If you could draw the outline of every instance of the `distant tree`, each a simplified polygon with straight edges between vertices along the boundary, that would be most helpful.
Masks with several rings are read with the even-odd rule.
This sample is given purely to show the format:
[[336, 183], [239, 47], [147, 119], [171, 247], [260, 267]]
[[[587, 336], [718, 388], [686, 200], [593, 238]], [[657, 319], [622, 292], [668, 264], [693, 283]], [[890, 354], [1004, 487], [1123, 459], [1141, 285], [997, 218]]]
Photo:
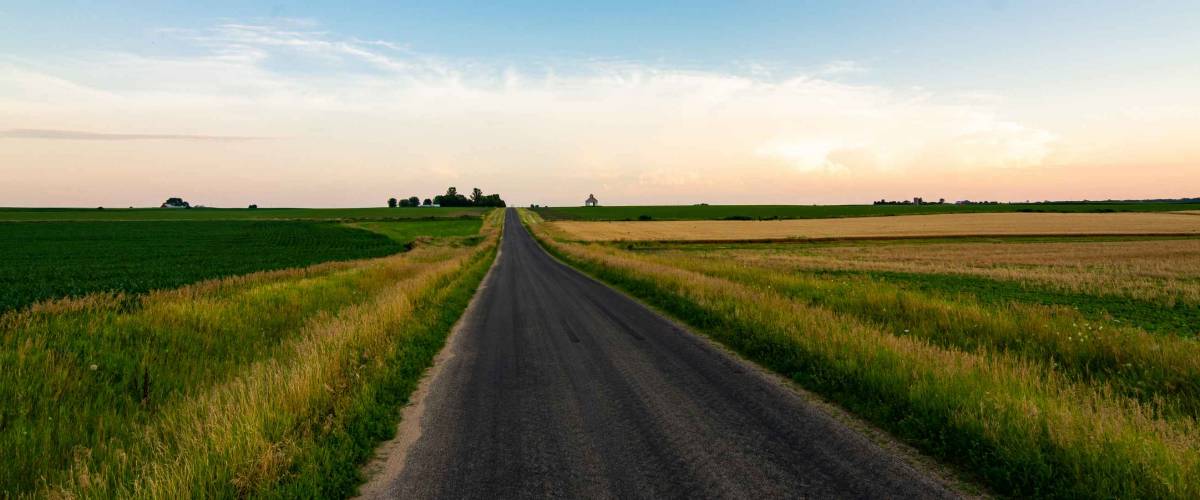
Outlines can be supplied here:
[[417, 207], [420, 206], [421, 201], [420, 200], [417, 196], [412, 196], [408, 198], [409, 206], [413, 207]]
[[505, 207], [506, 203], [502, 200], [498, 194], [489, 194], [491, 195], [482, 196], [480, 202], [476, 206], [493, 207]]
[[181, 198], [175, 197], [170, 197], [159, 207], [164, 208], [191, 208], [189, 203], [185, 201]]
[[397, 199], [393, 197], [387, 200], [387, 204], [389, 208], [396, 208], [397, 206]]
[[482, 206], [482, 202], [484, 197], [482, 190], [478, 188], [473, 188], [470, 198], [472, 205], [478, 206]]
[[456, 187], [449, 187], [444, 195], [438, 195], [433, 198], [434, 203], [443, 207], [457, 207], [472, 206], [472, 202], [464, 196], [458, 193]]
[[256, 204], [250, 204], [248, 207], [248, 209], [257, 209], [258, 207], [258, 205]]
[[399, 200], [398, 205], [401, 208], [405, 208], [410, 206], [409, 201], [407, 198], [403, 198]]
[[426, 206], [431, 206], [433, 205], [433, 201], [431, 199], [427, 198], [425, 200], [424, 198], [423, 205]]

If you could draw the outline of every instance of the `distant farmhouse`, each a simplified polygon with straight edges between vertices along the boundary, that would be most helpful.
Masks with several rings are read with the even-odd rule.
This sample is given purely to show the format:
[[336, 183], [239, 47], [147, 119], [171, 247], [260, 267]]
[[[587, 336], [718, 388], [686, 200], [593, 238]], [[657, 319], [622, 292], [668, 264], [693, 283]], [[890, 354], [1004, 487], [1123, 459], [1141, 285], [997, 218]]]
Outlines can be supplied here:
[[588, 207], [594, 207], [598, 206], [598, 201], [595, 197], [594, 194], [589, 194], [589, 196], [585, 201], [585, 206]]
[[166, 200], [159, 208], [191, 208], [190, 204], [182, 199], [177, 197], [171, 197]]

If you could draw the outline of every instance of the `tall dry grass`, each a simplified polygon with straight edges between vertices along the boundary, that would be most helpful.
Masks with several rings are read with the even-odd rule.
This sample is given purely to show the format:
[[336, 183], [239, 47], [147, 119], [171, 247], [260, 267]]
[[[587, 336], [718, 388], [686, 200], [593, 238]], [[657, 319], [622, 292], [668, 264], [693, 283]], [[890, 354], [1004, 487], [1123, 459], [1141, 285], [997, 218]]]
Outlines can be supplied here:
[[645, 255], [646, 260], [729, 280], [752, 287], [771, 289], [800, 302], [857, 318], [897, 335], [920, 337], [938, 345], [972, 351], [1003, 351], [1038, 361], [1049, 362], [1065, 374], [1084, 381], [1093, 380], [1111, 384], [1118, 392], [1141, 400], [1165, 415], [1200, 416], [1200, 342], [1171, 335], [1156, 335], [1112, 321], [1099, 322], [1086, 318], [1075, 309], [1013, 302], [985, 305], [967, 295], [939, 297], [876, 280], [816, 276], [763, 267], [739, 259], [716, 259], [704, 252], [670, 252]]
[[[363, 421], [367, 411], [395, 415], [374, 406], [379, 385], [410, 387], [431, 360], [447, 330], [447, 314], [462, 308], [495, 252], [499, 218], [490, 216], [481, 244], [426, 246], [400, 256], [219, 280], [136, 299], [101, 295], [36, 307], [24, 313], [5, 316], [0, 323], [0, 364], [12, 368], [0, 371], [0, 445], [6, 465], [0, 473], [0, 488], [12, 495], [115, 497], [241, 496], [267, 493], [288, 482], [312, 481], [302, 464], [320, 463], [323, 448], [346, 435], [348, 425], [389, 428], [392, 422]], [[352, 443], [359, 453], [370, 443]]]
[[686, 269], [672, 263], [608, 246], [557, 241], [542, 233], [535, 217], [526, 219], [549, 249], [564, 259], [686, 321], [745, 356], [835, 400], [926, 451], [958, 465], [1000, 492], [1017, 496], [1195, 498], [1200, 492], [1200, 429], [1193, 418], [1160, 418], [1154, 404], [1121, 395], [1103, 380], [1077, 380], [1052, 361], [993, 347], [966, 350], [918, 336], [897, 334], [873, 322], [800, 301], [769, 286], [755, 286]]
[[780, 247], [769, 251], [751, 250], [720, 250], [713, 257], [735, 260], [759, 267], [769, 267], [780, 271], [821, 270], [884, 271], [935, 274], [960, 274], [1030, 284], [1068, 292], [1125, 297], [1156, 302], [1173, 307], [1176, 303], [1200, 305], [1200, 239], [1181, 240], [1022, 242], [891, 244], [866, 244], [811, 247]]

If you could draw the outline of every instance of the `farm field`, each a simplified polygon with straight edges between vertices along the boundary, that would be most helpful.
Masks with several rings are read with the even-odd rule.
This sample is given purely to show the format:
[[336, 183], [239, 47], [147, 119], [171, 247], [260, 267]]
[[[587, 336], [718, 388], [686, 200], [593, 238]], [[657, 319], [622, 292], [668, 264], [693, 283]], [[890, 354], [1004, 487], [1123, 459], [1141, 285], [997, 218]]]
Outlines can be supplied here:
[[585, 241], [731, 241], [809, 239], [929, 237], [967, 236], [1074, 235], [1200, 234], [1200, 218], [1173, 213], [992, 213], [988, 214], [950, 214], [889, 217], [810, 219], [755, 221], [608, 221], [604, 222], [558, 221], [548, 223], [570, 238]]
[[936, 204], [908, 205], [719, 205], [560, 207], [544, 207], [533, 209], [545, 220], [638, 220], [644, 216], [652, 220], [752, 220], [797, 219], [961, 213], [1000, 213], [1023, 212], [1078, 213], [1200, 211], [1200, 203], [1165, 203], [1143, 202], [1135, 203], [1098, 202], [1090, 203], [977, 204], [973, 205]]
[[401, 244], [408, 245], [420, 238], [427, 238], [431, 237], [442, 238], [456, 237], [460, 238], [478, 235], [482, 225], [482, 218], [465, 219], [406, 221], [376, 221], [349, 223], [349, 226], [362, 229], [384, 235]]
[[[484, 221], [478, 237], [422, 239], [411, 252], [395, 253], [401, 243], [372, 232], [325, 223], [246, 223], [255, 235], [270, 234], [291, 245], [293, 237], [331, 241], [334, 251], [344, 245], [364, 245], [388, 256], [317, 264], [216, 279], [133, 297], [95, 294], [0, 314], [0, 420], [0, 445], [6, 460], [0, 471], [0, 491], [16, 496], [107, 497], [325, 497], [350, 495], [358, 481], [358, 466], [371, 455], [374, 444], [392, 433], [398, 411], [462, 312], [495, 255], [501, 221], [497, 210]], [[246, 235], [231, 222], [190, 222], [183, 227], [161, 223], [107, 223], [127, 231], [179, 237], [186, 228], [215, 225], [199, 232]], [[301, 247], [296, 253], [312, 259], [322, 249]], [[257, 252], [285, 251], [276, 245]], [[109, 252], [135, 251], [128, 248], [109, 248]]]
[[773, 272], [820, 276], [830, 280], [846, 279], [865, 280], [878, 288], [893, 286], [948, 295], [967, 294], [978, 300], [999, 304], [1013, 301], [1073, 308], [1093, 321], [1114, 320], [1152, 332], [1164, 332], [1200, 337], [1200, 238], [1160, 237], [1151, 239], [1128, 237], [1124, 238], [1072, 238], [948, 240], [876, 240], [787, 245], [764, 243], [715, 245], [677, 244], [634, 247], [684, 259], [701, 254], [720, 261], [734, 261]]
[[773, 243], [619, 243], [581, 242], [559, 222], [546, 223], [531, 211], [523, 211], [523, 220], [554, 255], [677, 318], [760, 365], [785, 376], [979, 480], [999, 494], [1018, 496], [1191, 498], [1200, 495], [1200, 354], [1197, 292], [1200, 281], [1200, 238], [998, 238], [862, 241], [797, 244]]
[[181, 209], [143, 208], [107, 208], [100, 210], [93, 208], [0, 208], [0, 221], [44, 221], [87, 220], [127, 221], [146, 220], [264, 220], [273, 219], [330, 220], [376, 220], [475, 217], [487, 212], [490, 208], [463, 207], [413, 208], [397, 208], [372, 207], [368, 208], [262, 208], [256, 209], [234, 208], [203, 208]]
[[41, 300], [104, 291], [139, 293], [178, 286], [195, 281], [266, 270], [305, 266], [327, 261], [379, 257], [402, 251], [405, 246], [385, 236], [328, 222], [250, 221], [140, 221], [118, 222], [81, 221], [77, 222], [0, 222], [0, 311], [22, 307]]

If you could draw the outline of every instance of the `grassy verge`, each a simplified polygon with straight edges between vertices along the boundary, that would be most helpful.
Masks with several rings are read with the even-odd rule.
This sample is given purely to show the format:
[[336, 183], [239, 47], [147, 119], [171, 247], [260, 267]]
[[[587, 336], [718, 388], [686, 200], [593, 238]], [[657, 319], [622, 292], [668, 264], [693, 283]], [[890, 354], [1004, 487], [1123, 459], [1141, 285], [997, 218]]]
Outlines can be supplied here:
[[908, 289], [883, 281], [842, 274], [832, 276], [786, 273], [700, 257], [685, 260], [674, 255], [667, 257], [649, 257], [649, 261], [698, 272], [753, 287], [766, 287], [792, 300], [852, 317], [895, 335], [919, 337], [937, 345], [971, 351], [1001, 351], [1037, 361], [1048, 361], [1069, 377], [1110, 383], [1115, 391], [1141, 400], [1158, 413], [1193, 418], [1200, 414], [1200, 344], [1190, 339], [1156, 335], [1111, 320], [1093, 321], [1072, 308], [1035, 305], [1011, 301], [996, 303], [982, 302], [960, 287], [954, 295], [931, 294]]
[[359, 466], [371, 457], [377, 443], [393, 437], [398, 409], [404, 404], [444, 343], [448, 334], [469, 303], [478, 285], [486, 274], [495, 256], [495, 247], [479, 255], [464, 268], [462, 273], [440, 286], [413, 311], [413, 328], [407, 332], [405, 341], [397, 345], [380, 370], [347, 399], [331, 420], [308, 430], [312, 445], [295, 459], [287, 475], [276, 485], [270, 485], [264, 496], [283, 498], [330, 498], [351, 496], [362, 480]]
[[1017, 496], [1163, 498], [1192, 498], [1200, 494], [1200, 432], [1193, 417], [1161, 418], [1154, 404], [1118, 394], [1107, 381], [1074, 379], [1052, 360], [986, 345], [968, 351], [919, 336], [899, 334], [874, 322], [801, 301], [764, 284], [750, 285], [687, 269], [608, 246], [561, 242], [540, 231], [535, 219], [525, 217], [549, 251], [585, 271], [624, 290], [677, 317], [744, 356], [831, 399], [940, 459], [957, 465], [1001, 493]]
[[900, 240], [863, 241], [810, 244], [709, 244], [663, 245], [641, 243], [620, 245], [647, 255], [676, 256], [686, 261], [696, 258], [736, 261], [755, 268], [769, 269], [778, 274], [805, 275], [829, 281], [871, 280], [923, 294], [945, 297], [967, 296], [980, 302], [1000, 306], [1012, 302], [1066, 307], [1077, 310], [1092, 322], [1113, 321], [1150, 332], [1195, 337], [1200, 333], [1200, 310], [1197, 289], [1200, 277], [1200, 240], [1193, 238], [1148, 238], [1099, 239], [1062, 237], [1033, 239]]
[[264, 496], [323, 496], [352, 489], [357, 462], [389, 431], [398, 416], [394, 409], [405, 399], [470, 296], [495, 252], [499, 218], [491, 216], [481, 240], [472, 244], [428, 245], [398, 256], [223, 279], [131, 299], [105, 294], [51, 303], [0, 316], [0, 402], [0, 446], [6, 467], [0, 468], [0, 490], [13, 495], [53, 495], [99, 497]]

